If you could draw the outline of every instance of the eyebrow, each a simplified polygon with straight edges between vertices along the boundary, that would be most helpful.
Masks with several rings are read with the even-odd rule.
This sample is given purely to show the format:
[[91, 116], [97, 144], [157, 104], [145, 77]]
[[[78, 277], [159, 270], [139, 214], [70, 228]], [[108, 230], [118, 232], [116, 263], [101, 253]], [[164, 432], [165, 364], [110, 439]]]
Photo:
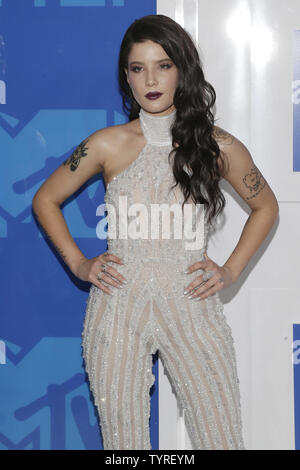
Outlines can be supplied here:
[[[129, 65], [135, 64], [139, 64], [144, 65], [144, 63], [140, 61], [131, 61]], [[169, 58], [164, 58], [166, 59], [162, 59], [155, 62], [158, 63], [168, 61], [173, 61]]]

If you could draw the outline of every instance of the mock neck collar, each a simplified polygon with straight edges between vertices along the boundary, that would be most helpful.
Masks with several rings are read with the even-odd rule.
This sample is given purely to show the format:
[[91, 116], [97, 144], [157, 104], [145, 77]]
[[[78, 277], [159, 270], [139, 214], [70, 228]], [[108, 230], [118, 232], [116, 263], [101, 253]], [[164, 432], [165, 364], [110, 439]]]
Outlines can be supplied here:
[[167, 115], [162, 116], [158, 116], [145, 112], [141, 107], [139, 115], [140, 123], [142, 130], [147, 142], [152, 145], [161, 146], [172, 145], [172, 140], [171, 127], [175, 119], [176, 115], [176, 109]]

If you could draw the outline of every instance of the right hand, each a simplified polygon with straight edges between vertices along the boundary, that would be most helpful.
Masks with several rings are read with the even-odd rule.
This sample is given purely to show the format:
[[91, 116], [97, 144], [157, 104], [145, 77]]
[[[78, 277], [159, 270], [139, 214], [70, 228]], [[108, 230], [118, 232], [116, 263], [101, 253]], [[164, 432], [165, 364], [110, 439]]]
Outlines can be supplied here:
[[101, 265], [106, 264], [109, 260], [117, 263], [123, 265], [123, 264], [120, 258], [110, 253], [105, 252], [105, 253], [90, 259], [85, 258], [80, 261], [74, 273], [78, 278], [84, 281], [87, 281], [92, 283], [103, 291], [113, 296], [113, 293], [109, 287], [104, 283], [120, 288], [120, 287], [126, 279], [115, 269], [111, 266], [107, 264], [105, 272], [101, 272], [101, 280], [98, 279], [97, 276], [101, 271]]

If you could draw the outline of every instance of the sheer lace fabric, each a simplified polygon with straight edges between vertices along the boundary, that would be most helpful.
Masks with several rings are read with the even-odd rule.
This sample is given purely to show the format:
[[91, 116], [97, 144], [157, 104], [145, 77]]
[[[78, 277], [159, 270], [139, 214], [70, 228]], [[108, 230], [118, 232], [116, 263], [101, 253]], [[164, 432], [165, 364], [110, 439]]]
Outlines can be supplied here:
[[[178, 187], [169, 190], [174, 181], [168, 155], [172, 149], [171, 126], [175, 117], [175, 112], [164, 117], [154, 117], [140, 110], [140, 122], [146, 141], [146, 145], [133, 163], [111, 181], [105, 194], [108, 228], [108, 251], [122, 258], [125, 264], [121, 265], [110, 262], [129, 282], [121, 289], [113, 287], [114, 295], [110, 296], [92, 284], [88, 298], [82, 336], [83, 357], [95, 403], [99, 416], [104, 449], [151, 449], [149, 426], [150, 408], [150, 389], [154, 382], [152, 367], [152, 356], [157, 350], [182, 408], [193, 449], [213, 450], [218, 449], [243, 450], [240, 396], [235, 350], [231, 329], [226, 320], [218, 293], [199, 301], [191, 300], [182, 294], [186, 285], [203, 271], [198, 271], [190, 275], [184, 274], [184, 270], [194, 262], [204, 260], [204, 253], [207, 249], [208, 231], [203, 211], [186, 214], [192, 230], [198, 234], [198, 241], [194, 248], [187, 244], [191, 239], [184, 235], [178, 239], [174, 239], [174, 228], [179, 226], [174, 220], [167, 238], [162, 238], [161, 233], [164, 216], [149, 223], [151, 210], [155, 205], [179, 203], [180, 208], [183, 197]], [[143, 233], [141, 237], [121, 237], [129, 226], [132, 234]], [[139, 209], [139, 223], [134, 223], [134, 210], [130, 214], [129, 207]], [[154, 239], [150, 234], [158, 230], [159, 236]], [[170, 216], [172, 222], [176, 215]]]

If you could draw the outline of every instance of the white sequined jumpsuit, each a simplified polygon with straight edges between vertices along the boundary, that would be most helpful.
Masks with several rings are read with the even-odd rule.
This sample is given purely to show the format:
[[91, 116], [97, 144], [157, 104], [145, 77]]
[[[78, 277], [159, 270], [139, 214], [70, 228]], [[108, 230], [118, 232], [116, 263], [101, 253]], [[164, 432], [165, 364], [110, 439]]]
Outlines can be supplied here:
[[[88, 298], [82, 337], [82, 346], [85, 365], [94, 399], [99, 415], [104, 449], [151, 449], [149, 424], [150, 410], [150, 390], [155, 378], [152, 371], [152, 355], [159, 351], [160, 358], [182, 408], [193, 449], [214, 450], [244, 450], [242, 431], [239, 383], [234, 345], [231, 329], [223, 313], [223, 305], [217, 293], [199, 301], [193, 300], [183, 296], [184, 288], [203, 271], [199, 270], [191, 274], [185, 274], [184, 270], [194, 262], [205, 259], [208, 232], [204, 211], [198, 211], [197, 225], [195, 211], [186, 217], [197, 236], [194, 246], [190, 242], [192, 232], [184, 232], [180, 239], [174, 236], [175, 228], [184, 225], [176, 219], [178, 212], [163, 211], [174, 204], [181, 209], [183, 198], [179, 185], [170, 192], [170, 187], [174, 182], [172, 168], [168, 156], [172, 148], [171, 127], [176, 111], [166, 116], [152, 116], [141, 109], [139, 119], [147, 143], [136, 159], [108, 184], [105, 196], [108, 228], [107, 237], [108, 251], [122, 258], [125, 265], [108, 262], [125, 277], [128, 282], [122, 289], [110, 286], [115, 294], [111, 296], [92, 284]], [[170, 233], [162, 237], [163, 221], [169, 220]], [[158, 207], [161, 218], [153, 216]]]

